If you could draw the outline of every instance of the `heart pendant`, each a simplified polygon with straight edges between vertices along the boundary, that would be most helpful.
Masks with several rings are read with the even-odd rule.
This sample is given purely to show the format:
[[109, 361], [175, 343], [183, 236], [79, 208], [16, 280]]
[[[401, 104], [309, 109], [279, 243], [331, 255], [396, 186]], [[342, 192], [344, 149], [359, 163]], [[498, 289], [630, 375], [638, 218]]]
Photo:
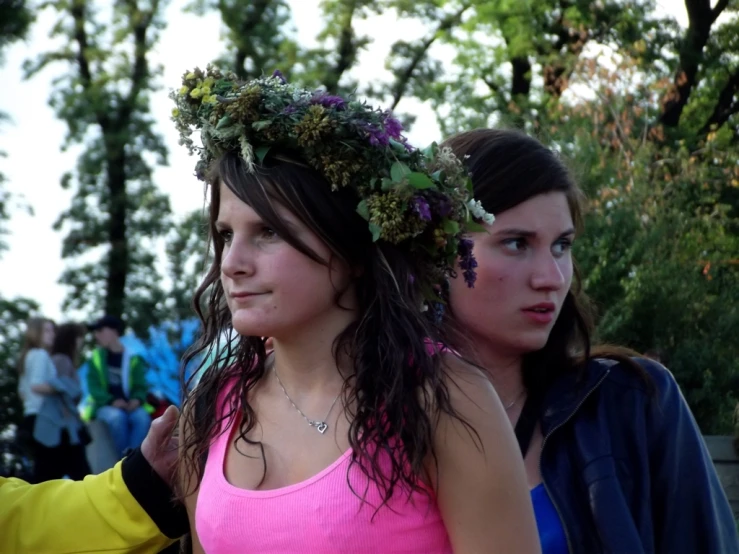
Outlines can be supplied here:
[[324, 434], [329, 426], [324, 422], [317, 422], [316, 429], [317, 429], [319, 433]]

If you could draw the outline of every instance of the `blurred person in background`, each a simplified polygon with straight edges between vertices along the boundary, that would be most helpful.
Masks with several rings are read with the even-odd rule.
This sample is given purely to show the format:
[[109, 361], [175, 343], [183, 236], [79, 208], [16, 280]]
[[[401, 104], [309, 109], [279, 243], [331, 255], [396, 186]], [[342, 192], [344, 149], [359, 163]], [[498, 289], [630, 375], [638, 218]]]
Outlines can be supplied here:
[[36, 432], [37, 418], [47, 396], [57, 392], [50, 383], [56, 378], [56, 369], [49, 353], [55, 337], [55, 325], [50, 319], [39, 317], [28, 319], [17, 367], [19, 373], [18, 392], [23, 404], [23, 412], [24, 418], [19, 429], [19, 439], [34, 458], [34, 468], [32, 481], [36, 483], [59, 477], [57, 463], [58, 447], [48, 447], [43, 436], [40, 442]]
[[51, 351], [51, 358], [56, 368], [56, 377], [49, 382], [57, 393], [47, 395], [37, 417], [36, 432], [46, 446], [56, 448], [54, 479], [66, 476], [76, 480], [81, 479], [91, 472], [86, 455], [85, 446], [91, 441], [86, 426], [82, 421], [77, 410], [77, 406], [82, 394], [79, 376], [76, 369], [79, 364], [79, 353], [84, 337], [85, 329], [80, 324], [66, 323], [57, 327]]
[[146, 435], [151, 422], [150, 407], [146, 402], [148, 388], [145, 377], [146, 365], [143, 358], [128, 351], [120, 340], [124, 330], [124, 325], [121, 319], [107, 314], [88, 327], [93, 331], [98, 347], [92, 353], [88, 361], [89, 367], [87, 378], [90, 404], [86, 409], [85, 418], [97, 418], [106, 423], [120, 458], [126, 449], [138, 447]]

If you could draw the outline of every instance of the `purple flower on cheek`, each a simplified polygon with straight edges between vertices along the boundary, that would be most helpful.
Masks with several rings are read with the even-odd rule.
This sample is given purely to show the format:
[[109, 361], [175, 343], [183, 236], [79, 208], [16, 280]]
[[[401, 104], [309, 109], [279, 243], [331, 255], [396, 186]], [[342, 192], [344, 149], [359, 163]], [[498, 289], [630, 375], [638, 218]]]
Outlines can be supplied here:
[[469, 288], [474, 288], [474, 284], [476, 280], [476, 274], [474, 270], [479, 265], [473, 255], [473, 250], [474, 244], [472, 240], [464, 238], [460, 240], [458, 247], [459, 265], [463, 272], [464, 279]]
[[418, 214], [421, 219], [425, 221], [431, 221], [432, 217], [429, 205], [425, 199], [421, 197], [414, 197], [413, 202], [413, 207], [414, 211]]

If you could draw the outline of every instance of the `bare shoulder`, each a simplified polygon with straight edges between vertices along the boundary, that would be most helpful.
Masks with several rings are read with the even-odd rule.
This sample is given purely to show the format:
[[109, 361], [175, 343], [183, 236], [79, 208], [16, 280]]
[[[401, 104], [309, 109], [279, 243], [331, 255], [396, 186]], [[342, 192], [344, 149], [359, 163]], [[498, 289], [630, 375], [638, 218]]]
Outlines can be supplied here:
[[436, 412], [435, 450], [440, 459], [469, 456], [485, 458], [491, 452], [498, 450], [501, 444], [509, 444], [512, 431], [504, 409], [492, 384], [485, 374], [478, 368], [466, 362], [452, 353], [443, 353], [441, 360], [444, 376], [445, 389], [449, 399], [444, 408]]
[[486, 375], [479, 369], [466, 363], [451, 353], [446, 353], [442, 360], [449, 400], [447, 409], [439, 412], [434, 440], [435, 458], [435, 486], [439, 508], [455, 552], [490, 552], [490, 545], [496, 545], [496, 552], [540, 553], [537, 533], [523, 463], [511, 426], [496, 392]]
[[450, 352], [440, 353], [445, 383], [449, 393], [449, 398], [452, 409], [473, 419], [489, 417], [506, 417], [500, 401], [492, 384], [486, 375], [478, 368], [466, 362], [456, 355]]

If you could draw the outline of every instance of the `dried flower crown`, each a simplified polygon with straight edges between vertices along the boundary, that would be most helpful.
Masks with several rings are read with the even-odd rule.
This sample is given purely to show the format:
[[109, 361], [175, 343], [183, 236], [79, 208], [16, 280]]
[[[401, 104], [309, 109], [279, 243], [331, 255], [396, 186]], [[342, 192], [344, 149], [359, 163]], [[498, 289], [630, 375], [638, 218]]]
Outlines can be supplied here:
[[[209, 66], [205, 71], [198, 69], [184, 73], [182, 87], [170, 95], [176, 104], [171, 115], [181, 136], [180, 143], [199, 156], [195, 174], [203, 181], [207, 169], [214, 160], [228, 151], [237, 151], [250, 168], [262, 162], [272, 147], [299, 152], [302, 160], [322, 174], [334, 190], [351, 186], [361, 198], [356, 211], [367, 221], [374, 241], [382, 240], [405, 247], [417, 262], [422, 289], [427, 299], [438, 302], [437, 288], [454, 269], [458, 256], [466, 283], [473, 287], [477, 264], [472, 253], [472, 243], [464, 234], [481, 228], [478, 222], [491, 223], [493, 219], [472, 196], [472, 187], [466, 170], [449, 148], [439, 148], [435, 143], [423, 151], [412, 148], [401, 134], [402, 125], [386, 111], [374, 109], [365, 103], [288, 84], [278, 71], [272, 76], [244, 82], [231, 73], [226, 73]], [[194, 130], [200, 130], [202, 147], [195, 145], [191, 137]]]

